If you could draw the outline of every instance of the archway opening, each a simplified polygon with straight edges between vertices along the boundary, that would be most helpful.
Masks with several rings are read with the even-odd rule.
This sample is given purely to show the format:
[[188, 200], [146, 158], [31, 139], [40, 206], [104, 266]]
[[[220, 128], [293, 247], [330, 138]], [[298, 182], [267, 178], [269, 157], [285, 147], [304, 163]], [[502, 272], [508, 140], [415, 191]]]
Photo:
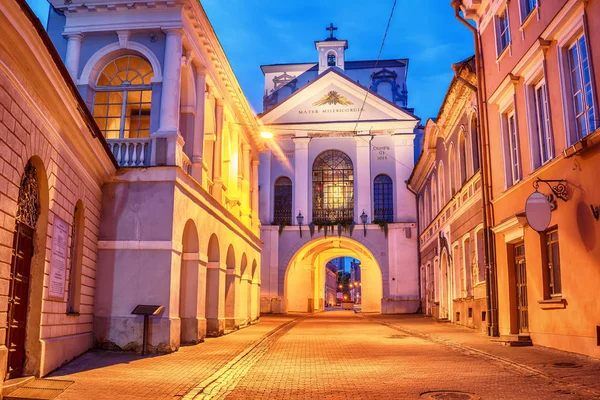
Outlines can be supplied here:
[[[357, 241], [343, 237], [323, 237], [309, 242], [302, 246], [291, 259], [286, 271], [284, 287], [285, 311], [290, 312], [312, 312], [325, 310], [327, 305], [331, 303], [327, 295], [327, 277], [332, 275], [328, 272], [333, 269], [327, 266], [334, 260], [341, 258], [348, 260], [347, 270], [350, 276], [342, 293], [346, 292], [348, 302], [356, 302], [357, 298], [360, 302], [360, 308], [362, 312], [381, 312], [381, 302], [383, 294], [382, 276], [379, 264], [373, 254], [362, 244]], [[352, 265], [354, 265], [354, 274], [351, 273]]]
[[200, 268], [199, 259], [199, 239], [196, 226], [192, 220], [188, 220], [184, 228], [182, 239], [182, 255], [181, 260], [180, 283], [179, 313], [180, 321], [180, 344], [191, 344], [198, 343], [202, 336], [201, 332], [202, 328], [200, 324], [199, 317], [201, 313], [198, 300], [199, 296], [199, 272]]

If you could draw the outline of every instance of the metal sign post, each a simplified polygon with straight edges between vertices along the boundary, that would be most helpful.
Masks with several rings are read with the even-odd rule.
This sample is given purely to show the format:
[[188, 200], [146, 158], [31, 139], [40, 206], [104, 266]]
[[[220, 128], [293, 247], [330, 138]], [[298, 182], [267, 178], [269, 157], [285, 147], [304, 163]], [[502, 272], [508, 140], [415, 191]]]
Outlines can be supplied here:
[[147, 351], [148, 337], [149, 315], [158, 315], [164, 308], [163, 306], [147, 305], [137, 305], [131, 314], [134, 315], [144, 315], [143, 337], [143, 341], [142, 356], [145, 356]]

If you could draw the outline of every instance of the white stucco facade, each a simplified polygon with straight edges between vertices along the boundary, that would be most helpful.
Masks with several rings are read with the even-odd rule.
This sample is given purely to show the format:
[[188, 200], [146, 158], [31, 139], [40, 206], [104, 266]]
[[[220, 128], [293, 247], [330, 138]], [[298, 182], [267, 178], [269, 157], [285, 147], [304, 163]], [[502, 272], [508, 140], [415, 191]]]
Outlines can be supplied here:
[[[324, 283], [327, 256], [351, 256], [361, 259], [364, 299], [368, 299], [367, 276], [373, 276], [369, 286], [378, 297], [367, 306], [363, 301], [363, 310], [390, 313], [413, 312], [418, 309], [418, 282], [416, 228], [416, 203], [405, 183], [414, 167], [414, 137], [419, 121], [405, 105], [405, 99], [395, 98], [392, 92], [379, 94], [374, 89], [368, 94], [365, 86], [375, 87], [379, 76], [395, 77], [394, 86], [405, 88], [406, 60], [386, 60], [382, 65], [392, 64], [403, 71], [397, 73], [384, 67], [373, 70], [373, 63], [349, 62], [344, 54], [348, 42], [331, 38], [316, 44], [319, 63], [272, 66], [264, 66], [267, 110], [260, 118], [265, 129], [275, 133], [268, 151], [262, 154], [259, 168], [261, 237], [263, 243], [261, 273], [262, 279], [261, 312], [311, 311], [322, 309], [323, 288], [315, 287]], [[315, 163], [332, 150], [347, 156], [351, 164], [343, 175], [350, 183], [316, 183]], [[382, 176], [392, 183], [386, 187], [388, 209], [385, 218], [381, 217], [382, 198], [374, 192], [374, 180]], [[283, 177], [291, 179], [292, 191], [287, 214], [282, 211], [282, 197], [277, 186]], [[327, 201], [316, 190], [343, 190], [349, 203], [341, 215], [335, 194]], [[322, 65], [328, 62], [327, 54], [335, 49], [335, 59], [329, 58], [332, 66]], [[367, 225], [363, 226], [361, 219], [363, 212], [367, 215]], [[297, 217], [300, 213], [304, 218], [299, 229]], [[308, 82], [306, 75], [317, 75]], [[303, 268], [306, 273], [292, 272]], [[354, 71], [346, 69], [354, 64]], [[344, 186], [353, 192], [350, 196]]]

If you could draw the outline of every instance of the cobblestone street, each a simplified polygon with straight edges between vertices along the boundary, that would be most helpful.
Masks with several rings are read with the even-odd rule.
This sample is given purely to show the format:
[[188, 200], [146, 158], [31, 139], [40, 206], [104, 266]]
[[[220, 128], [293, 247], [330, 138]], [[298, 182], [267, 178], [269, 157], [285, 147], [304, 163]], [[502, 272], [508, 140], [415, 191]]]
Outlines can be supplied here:
[[[53, 377], [76, 381], [59, 399], [219, 399], [418, 399], [424, 392], [447, 391], [467, 392], [484, 399], [600, 399], [600, 361], [563, 352], [536, 347], [524, 348], [509, 348], [490, 342], [483, 334], [448, 324], [437, 324], [430, 319], [414, 316], [367, 316], [348, 311], [332, 311], [309, 316], [263, 316], [261, 323], [220, 338], [209, 339], [203, 344], [183, 348], [177, 353], [146, 358], [122, 353], [90, 352], [56, 372]], [[567, 369], [553, 367], [554, 362], [574, 363], [576, 367]], [[458, 397], [430, 397], [449, 399], [467, 399], [466, 394]]]

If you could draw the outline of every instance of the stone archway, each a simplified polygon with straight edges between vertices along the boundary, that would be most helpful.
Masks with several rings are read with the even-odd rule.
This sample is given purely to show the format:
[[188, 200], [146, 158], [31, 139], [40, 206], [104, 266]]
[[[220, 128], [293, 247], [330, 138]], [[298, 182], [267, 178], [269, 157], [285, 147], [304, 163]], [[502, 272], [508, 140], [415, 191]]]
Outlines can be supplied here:
[[284, 311], [289, 312], [312, 312], [323, 309], [324, 301], [323, 289], [325, 282], [325, 266], [329, 260], [339, 257], [351, 257], [361, 261], [362, 296], [362, 312], [381, 312], [381, 302], [383, 295], [383, 286], [381, 269], [374, 255], [362, 244], [352, 239], [344, 237], [323, 237], [308, 242], [297, 251], [291, 259], [286, 270], [284, 286]]
[[449, 319], [451, 314], [451, 279], [452, 275], [448, 258], [448, 254], [444, 251], [442, 254], [440, 266], [440, 278], [439, 282], [440, 286], [439, 290], [440, 290], [440, 304], [439, 319]]
[[200, 281], [199, 244], [199, 240], [196, 226], [192, 220], [188, 220], [184, 228], [182, 240], [182, 256], [181, 260], [179, 314], [181, 326], [180, 331], [180, 343], [185, 344], [189, 344], [198, 343], [202, 337], [204, 329], [202, 322], [200, 319], [201, 312], [198, 299], [200, 294], [199, 285], [205, 283]]
[[227, 252], [226, 261], [226, 267], [227, 271], [225, 289], [225, 329], [234, 329], [239, 326], [239, 322], [236, 318], [239, 308], [238, 304], [240, 300], [239, 297], [239, 287], [240, 283], [239, 270], [236, 266], [235, 253], [233, 245], [230, 245]]

